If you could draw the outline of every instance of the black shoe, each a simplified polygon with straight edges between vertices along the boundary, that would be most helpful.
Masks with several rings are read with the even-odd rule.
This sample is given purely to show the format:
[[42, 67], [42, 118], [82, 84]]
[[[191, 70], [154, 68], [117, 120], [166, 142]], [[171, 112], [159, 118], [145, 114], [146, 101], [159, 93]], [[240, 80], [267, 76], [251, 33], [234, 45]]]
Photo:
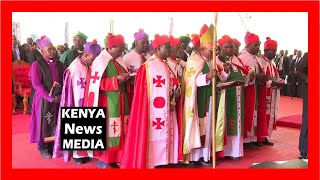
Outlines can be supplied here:
[[225, 157], [218, 158], [217, 157], [216, 162], [222, 162], [226, 160], [227, 159], [226, 155]]
[[167, 168], [167, 165], [159, 165], [154, 167], [157, 169], [160, 168]]
[[110, 166], [113, 168], [120, 168], [120, 163], [118, 162], [114, 162], [116, 163], [110, 163]]
[[73, 163], [76, 164], [84, 164], [85, 162], [85, 158], [73, 158]]
[[213, 166], [212, 162], [208, 161], [210, 162], [205, 162], [203, 159], [202, 157], [201, 159], [193, 164], [197, 167], [213, 167]]
[[52, 154], [51, 154], [47, 151], [40, 151], [40, 155], [44, 158], [50, 159], [51, 157], [52, 159]]
[[299, 158], [300, 159], [308, 159], [308, 153], [300, 153]]
[[183, 162], [179, 162], [179, 163], [174, 165], [173, 167], [176, 168], [195, 168], [194, 163], [193, 162], [187, 163]]
[[178, 163], [178, 166], [177, 164], [178, 168], [195, 168], [195, 164], [192, 160], [192, 162], [186, 163]]
[[99, 160], [97, 163], [99, 169], [105, 169], [109, 167], [108, 164], [108, 163], [103, 162]]
[[256, 146], [252, 143], [245, 143], [243, 144], [244, 148], [245, 149], [249, 149], [258, 150], [261, 148], [257, 146]]
[[183, 168], [196, 168], [195, 162], [191, 161], [193, 162], [189, 162], [188, 164], [185, 164]]
[[252, 142], [253, 145], [260, 148], [261, 147], [263, 146], [261, 142], [259, 141], [255, 142]]
[[262, 142], [263, 145], [267, 145], [272, 146], [275, 144], [271, 142], [266, 138], [265, 137], [265, 141]]
[[181, 164], [167, 164], [165, 165], [160, 165], [154, 167], [156, 168], [183, 168], [179, 165]]

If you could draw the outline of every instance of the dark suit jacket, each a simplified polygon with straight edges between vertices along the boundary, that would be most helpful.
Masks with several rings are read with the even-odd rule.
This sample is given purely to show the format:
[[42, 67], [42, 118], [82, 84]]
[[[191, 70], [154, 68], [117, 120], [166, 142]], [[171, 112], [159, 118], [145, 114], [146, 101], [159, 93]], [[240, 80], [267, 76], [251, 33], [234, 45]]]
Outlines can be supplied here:
[[300, 82], [305, 84], [307, 79], [308, 79], [308, 52], [306, 52], [303, 56], [303, 57], [297, 69], [298, 73], [298, 75], [297, 75], [299, 80], [299, 84]]
[[290, 70], [290, 62], [288, 57], [284, 57], [283, 68], [285, 72], [285, 75], [288, 75]]
[[293, 54], [288, 56], [289, 64], [291, 64], [291, 62], [293, 59], [294, 54], [293, 56]]
[[[294, 69], [296, 65], [296, 59], [298, 58], [297, 56], [295, 60], [294, 58], [291, 62], [290, 67], [290, 72], [294, 71]], [[303, 58], [302, 56], [299, 62], [299, 63], [298, 67], [301, 63]]]
[[28, 60], [30, 67], [32, 64], [32, 63], [40, 59], [42, 56], [38, 49], [34, 49], [30, 51], [29, 51], [28, 56]]
[[300, 91], [300, 97], [306, 97], [304, 96], [308, 93], [305, 91], [308, 91], [308, 82], [307, 84], [308, 76], [308, 52], [306, 52], [303, 56], [297, 69], [298, 75], [297, 73], [298, 81], [298, 88]]
[[[20, 60], [22, 60], [26, 62], [28, 62], [28, 58], [24, 49], [20, 46], [18, 46], [19, 51], [20, 55]], [[14, 53], [12, 50], [12, 63], [15, 59], [14, 58]]]
[[[278, 73], [282, 73], [280, 74], [279, 74], [282, 78], [289, 74], [290, 68], [289, 58], [285, 56], [283, 59], [282, 70], [284, 71]], [[275, 62], [277, 66], [277, 68], [278, 68], [281, 58], [281, 56], [279, 56], [275, 61]]]

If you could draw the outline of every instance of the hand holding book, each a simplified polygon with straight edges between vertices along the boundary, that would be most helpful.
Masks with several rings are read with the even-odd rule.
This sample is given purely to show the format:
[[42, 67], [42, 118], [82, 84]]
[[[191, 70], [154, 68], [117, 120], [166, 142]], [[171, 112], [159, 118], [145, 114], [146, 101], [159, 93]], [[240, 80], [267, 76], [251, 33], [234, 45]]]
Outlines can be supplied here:
[[272, 77], [271, 77], [268, 79], [272, 81], [271, 85], [274, 87], [281, 88], [285, 82], [282, 78]]
[[242, 86], [246, 83], [244, 81], [240, 80], [235, 80], [237, 81], [233, 81], [222, 83], [217, 84], [217, 86], [215, 87], [222, 89], [224, 89], [228, 87], [235, 86]]

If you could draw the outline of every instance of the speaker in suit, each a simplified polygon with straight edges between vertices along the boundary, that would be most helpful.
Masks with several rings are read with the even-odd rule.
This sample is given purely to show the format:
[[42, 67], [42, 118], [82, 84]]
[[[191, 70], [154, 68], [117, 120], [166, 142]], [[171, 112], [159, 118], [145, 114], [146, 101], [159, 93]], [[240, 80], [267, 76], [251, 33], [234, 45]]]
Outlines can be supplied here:
[[302, 60], [302, 56], [301, 58], [302, 53], [303, 52], [299, 51], [298, 50], [296, 58], [292, 60], [290, 67], [290, 73], [291, 71], [290, 75], [291, 91], [291, 95], [294, 97], [299, 97], [298, 94], [298, 78], [296, 74], [297, 74], [296, 72], [298, 67]]
[[297, 50], [298, 49], [294, 49], [294, 54], [293, 54], [288, 57], [289, 61], [289, 64], [291, 64], [291, 61], [296, 58]]
[[303, 56], [303, 57], [297, 69], [297, 74], [300, 90], [301, 88], [301, 95], [303, 99], [303, 104], [302, 121], [302, 125], [300, 133], [299, 144], [300, 158], [307, 158], [308, 156], [308, 52], [306, 52]]
[[[289, 76], [290, 66], [288, 57], [284, 56], [283, 53], [275, 59], [276, 66], [279, 74], [280, 78], [285, 79], [286, 79], [286, 76]], [[290, 93], [287, 93], [288, 89], [287, 85], [284, 85], [281, 89], [281, 95], [286, 95]]]

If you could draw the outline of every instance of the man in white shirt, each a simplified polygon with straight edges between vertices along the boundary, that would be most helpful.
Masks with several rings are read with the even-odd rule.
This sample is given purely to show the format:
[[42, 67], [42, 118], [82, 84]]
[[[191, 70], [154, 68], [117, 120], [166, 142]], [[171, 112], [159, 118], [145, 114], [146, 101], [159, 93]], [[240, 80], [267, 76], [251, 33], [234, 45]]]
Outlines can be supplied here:
[[22, 60], [26, 62], [28, 62], [28, 58], [27, 58], [25, 50], [19, 45], [17, 39], [15, 35], [13, 35], [12, 38], [12, 62], [16, 60]]
[[[288, 57], [285, 55], [284, 50], [281, 50], [279, 55], [275, 60], [275, 62], [279, 76], [283, 79], [285, 79], [287, 78], [289, 74], [289, 70], [290, 66]], [[281, 95], [287, 95], [287, 90], [286, 86], [283, 86], [281, 89]]]
[[296, 58], [297, 50], [298, 49], [294, 49], [294, 54], [290, 55], [289, 58], [289, 62], [291, 65], [291, 61]]

